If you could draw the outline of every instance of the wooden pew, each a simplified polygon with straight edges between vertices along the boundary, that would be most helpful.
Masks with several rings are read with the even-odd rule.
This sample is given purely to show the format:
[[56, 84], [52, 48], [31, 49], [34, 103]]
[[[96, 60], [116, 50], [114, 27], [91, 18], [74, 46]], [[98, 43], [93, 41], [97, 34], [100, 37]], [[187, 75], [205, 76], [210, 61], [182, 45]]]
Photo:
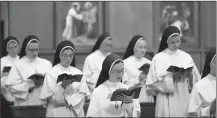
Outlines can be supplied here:
[[140, 103], [141, 109], [141, 117], [155, 117], [155, 107], [154, 103]]
[[24, 117], [38, 117], [43, 118], [41, 117], [45, 118], [46, 114], [46, 109], [42, 106], [13, 106], [11, 107], [13, 111], [15, 117], [21, 117], [19, 118]]
[[[46, 114], [46, 109], [44, 107], [40, 106], [13, 106], [11, 107], [16, 118], [17, 117], [36, 117], [45, 118]], [[154, 103], [140, 103], [141, 107], [141, 117], [154, 117], [155, 110]], [[84, 108], [85, 115], [87, 112], [87, 108], [88, 110], [89, 103], [85, 103], [83, 108]]]

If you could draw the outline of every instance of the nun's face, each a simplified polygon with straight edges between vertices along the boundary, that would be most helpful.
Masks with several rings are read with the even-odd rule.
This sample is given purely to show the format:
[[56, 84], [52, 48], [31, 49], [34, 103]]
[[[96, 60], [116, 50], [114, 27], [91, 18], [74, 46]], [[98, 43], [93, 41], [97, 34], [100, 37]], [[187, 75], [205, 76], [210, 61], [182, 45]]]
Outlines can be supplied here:
[[39, 48], [39, 43], [29, 43], [29, 45], [27, 47], [26, 52], [26, 56], [31, 59], [36, 59], [37, 56], [38, 58]]
[[134, 55], [137, 57], [142, 58], [146, 53], [147, 48], [147, 44], [145, 40], [140, 40], [137, 44], [135, 48], [134, 49]]
[[179, 36], [172, 36], [169, 40], [168, 38], [167, 45], [168, 43], [168, 47], [171, 51], [175, 51], [175, 50], [179, 49], [179, 48], [181, 44], [181, 37]]
[[19, 47], [18, 43], [14, 42], [10, 42], [12, 43], [9, 43], [6, 50], [7, 50], [8, 54], [12, 57], [16, 57], [18, 53]]
[[121, 62], [119, 63], [118, 63], [113, 66], [109, 75], [109, 80], [113, 82], [120, 82], [123, 76], [125, 71], [124, 64], [125, 63]]
[[108, 39], [109, 40], [104, 40], [101, 45], [100, 48], [100, 50], [106, 53], [111, 52], [112, 48], [112, 40]]
[[74, 51], [73, 53], [72, 49], [66, 49], [64, 50], [63, 50], [60, 56], [60, 63], [63, 67], [67, 67], [70, 66], [71, 62], [72, 63], [74, 56]]

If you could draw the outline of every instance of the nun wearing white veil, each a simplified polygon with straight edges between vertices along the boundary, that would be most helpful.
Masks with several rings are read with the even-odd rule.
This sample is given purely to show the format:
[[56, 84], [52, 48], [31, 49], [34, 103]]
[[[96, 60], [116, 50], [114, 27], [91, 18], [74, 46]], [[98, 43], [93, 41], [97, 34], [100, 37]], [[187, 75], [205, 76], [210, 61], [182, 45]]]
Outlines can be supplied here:
[[38, 36], [37, 37], [33, 35], [29, 35], [24, 39], [20, 55], [20, 59], [11, 69], [8, 76], [7, 80], [5, 84], [6, 86], [10, 87], [10, 91], [13, 97], [14, 95], [15, 99], [14, 105], [17, 106], [23, 106], [40, 105], [41, 103], [38, 97], [40, 93], [41, 89], [41, 84], [36, 84], [34, 80], [30, 76], [34, 74], [40, 74], [44, 75], [51, 67], [51, 63], [47, 60], [39, 57], [39, 46], [40, 48]]
[[57, 83], [58, 76], [64, 73], [72, 75], [83, 75], [81, 71], [75, 67], [75, 51], [74, 44], [70, 41], [65, 40], [60, 43], [57, 47], [56, 52], [54, 57], [53, 68], [48, 72], [46, 74], [43, 86], [41, 91], [40, 98], [40, 99], [43, 103], [43, 107], [47, 108], [46, 117], [84, 117], [84, 111], [83, 107], [85, 100], [85, 95], [90, 93], [86, 83], [84, 82], [75, 82], [71, 83], [66, 81], [61, 81]]
[[208, 51], [204, 67], [202, 75], [202, 79], [198, 82], [195, 85], [192, 91], [190, 100], [188, 108], [188, 114], [189, 116], [198, 117], [210, 117], [211, 115], [215, 116], [216, 108], [215, 109], [216, 105], [216, 48], [213, 48]]
[[[153, 57], [149, 72], [147, 76], [147, 79], [146, 84], [151, 93], [157, 96], [155, 112], [155, 117], [186, 117], [187, 113], [188, 102], [190, 98], [190, 94], [193, 87], [196, 82], [200, 80], [200, 75], [196, 66], [191, 56], [187, 53], [179, 49], [180, 47], [181, 42], [180, 31], [177, 27], [173, 26], [169, 26], [164, 30], [158, 53]], [[193, 67], [192, 71], [187, 74], [183, 74], [180, 72], [176, 73], [168, 72], [167, 70], [171, 65], [185, 68], [186, 67]]]
[[95, 88], [92, 94], [89, 106], [86, 117], [140, 117], [140, 109], [137, 109], [137, 107], [134, 107], [139, 105], [139, 102], [132, 99], [134, 95], [130, 96], [123, 95], [118, 95], [118, 99], [122, 101], [110, 101], [112, 93], [117, 89], [122, 88], [127, 88], [129, 87], [121, 82], [123, 75], [125, 71], [124, 66], [124, 64], [122, 60], [118, 55], [114, 54], [109, 54], [105, 59], [103, 62], [102, 69]]

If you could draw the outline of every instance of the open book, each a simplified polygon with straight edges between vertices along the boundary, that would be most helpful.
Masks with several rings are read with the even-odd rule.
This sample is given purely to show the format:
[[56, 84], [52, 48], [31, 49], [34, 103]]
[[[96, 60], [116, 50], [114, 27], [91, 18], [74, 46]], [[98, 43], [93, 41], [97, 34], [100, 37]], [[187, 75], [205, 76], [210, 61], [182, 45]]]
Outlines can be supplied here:
[[64, 73], [60, 75], [59, 75], [56, 83], [58, 83], [62, 81], [67, 80], [71, 82], [80, 82], [83, 76], [82, 74], [73, 75], [65, 73]]
[[9, 73], [10, 69], [11, 71], [11, 66], [5, 66], [3, 69], [3, 73]]
[[135, 93], [133, 97], [133, 99], [138, 99], [140, 94], [141, 88], [143, 87], [132, 87], [128, 89], [125, 88], [121, 88], [116, 90], [112, 93], [112, 97], [111, 97], [110, 101], [121, 101], [116, 98], [118, 96], [116, 95], [121, 95], [121, 93], [126, 94], [124, 95], [130, 96], [134, 93]]
[[171, 65], [167, 70], [167, 71], [172, 72], [192, 72], [193, 68], [193, 66], [184, 67], [180, 67]]
[[140, 70], [146, 74], [148, 74], [150, 66], [150, 64], [148, 63], [146, 63], [140, 67], [139, 70]]
[[44, 75], [39, 73], [34, 73], [36, 74], [32, 74], [32, 75], [27, 78], [29, 79], [33, 79], [40, 80], [44, 79]]

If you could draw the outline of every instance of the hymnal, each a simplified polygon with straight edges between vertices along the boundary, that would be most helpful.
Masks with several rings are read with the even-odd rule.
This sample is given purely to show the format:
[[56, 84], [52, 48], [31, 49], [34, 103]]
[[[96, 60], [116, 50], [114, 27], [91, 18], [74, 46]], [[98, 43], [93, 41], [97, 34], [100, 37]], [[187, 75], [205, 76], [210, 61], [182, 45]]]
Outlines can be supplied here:
[[56, 83], [58, 83], [65, 80], [71, 80], [73, 82], [80, 82], [83, 76], [82, 74], [73, 75], [65, 73], [64, 73], [60, 75], [59, 75]]
[[118, 89], [114, 91], [110, 100], [111, 101], [121, 101], [116, 98], [118, 96], [116, 95], [121, 95], [121, 93], [126, 94], [124, 95], [130, 96], [134, 93], [135, 93], [133, 97], [133, 99], [138, 99], [140, 94], [141, 88], [143, 87], [132, 87], [128, 89], [122, 88]]
[[10, 69], [11, 71], [11, 66], [5, 66], [3, 69], [3, 73], [9, 73]]
[[143, 65], [138, 69], [140, 70], [146, 74], [148, 74], [150, 66], [151, 65], [147, 63]]

